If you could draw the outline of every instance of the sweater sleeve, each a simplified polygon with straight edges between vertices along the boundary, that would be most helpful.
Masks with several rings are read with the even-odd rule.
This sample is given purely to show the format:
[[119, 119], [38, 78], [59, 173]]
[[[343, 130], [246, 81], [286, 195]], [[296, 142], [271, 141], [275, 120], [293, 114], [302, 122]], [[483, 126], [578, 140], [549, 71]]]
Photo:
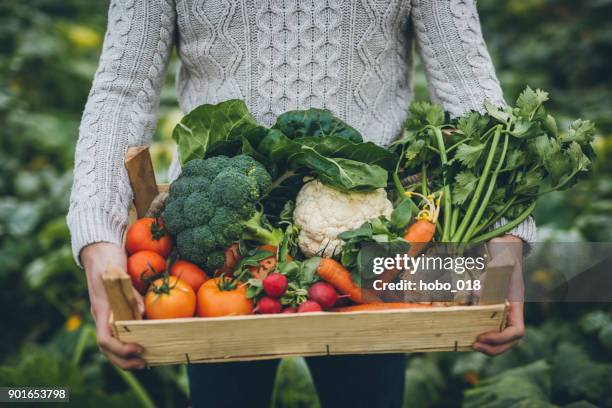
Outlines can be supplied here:
[[[498, 106], [505, 104], [501, 87], [483, 37], [475, 0], [412, 0], [412, 19], [416, 40], [417, 49], [422, 61], [429, 86], [431, 100], [440, 104], [453, 116], [460, 116], [470, 111], [483, 112], [485, 99]], [[508, 233], [516, 236], [528, 243], [533, 243], [536, 239], [535, 221], [531, 217]], [[507, 220], [501, 220], [495, 227], [505, 224]]]
[[124, 166], [124, 157], [129, 146], [150, 144], [155, 127], [161, 87], [173, 45], [176, 20], [173, 0], [140, 1], [136, 0], [111, 0], [108, 15], [108, 25], [99, 64], [81, 121], [75, 155], [74, 178], [67, 221], [71, 234], [73, 253], [78, 264], [81, 249], [91, 243], [106, 242], [121, 244], [123, 231], [127, 222], [128, 208], [132, 198], [132, 193]]

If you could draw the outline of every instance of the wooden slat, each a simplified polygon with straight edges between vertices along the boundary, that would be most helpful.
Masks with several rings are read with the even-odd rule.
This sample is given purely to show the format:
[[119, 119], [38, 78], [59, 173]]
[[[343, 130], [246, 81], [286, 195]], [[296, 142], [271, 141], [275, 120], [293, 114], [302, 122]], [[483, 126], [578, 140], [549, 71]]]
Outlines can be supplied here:
[[121, 341], [139, 343], [145, 348], [144, 357], [150, 365], [174, 364], [181, 363], [241, 361], [299, 356], [444, 351], [463, 351], [471, 349], [471, 345], [479, 334], [489, 331], [499, 330], [504, 317], [505, 304], [484, 306], [463, 306], [371, 312], [333, 313], [314, 313], [294, 315], [263, 315], [200, 319], [196, 318], [165, 320], [117, 321], [114, 326]]
[[103, 282], [112, 311], [114, 320], [139, 320], [141, 317], [136, 300], [134, 296], [132, 284], [128, 275], [119, 269], [111, 266], [102, 274]]
[[151, 158], [148, 147], [143, 146], [129, 148], [125, 160], [125, 165], [133, 192], [134, 198], [134, 203], [138, 218], [144, 217], [148, 210], [151, 203], [158, 194], [158, 190]]
[[507, 248], [488, 263], [484, 282], [480, 297], [479, 304], [483, 305], [504, 303], [507, 297], [510, 282], [516, 261]]

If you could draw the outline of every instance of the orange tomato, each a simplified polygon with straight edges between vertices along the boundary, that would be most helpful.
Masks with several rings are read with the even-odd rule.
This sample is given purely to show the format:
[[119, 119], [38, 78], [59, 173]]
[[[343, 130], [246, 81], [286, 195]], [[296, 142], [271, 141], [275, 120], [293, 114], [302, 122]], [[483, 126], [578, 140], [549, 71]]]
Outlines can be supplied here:
[[151, 218], [140, 218], [127, 230], [125, 247], [129, 254], [133, 254], [139, 251], [148, 250], [153, 251], [165, 258], [169, 255], [173, 247], [173, 242], [161, 219]]
[[[271, 253], [275, 254], [258, 262], [260, 266], [249, 266], [248, 269], [250, 273], [251, 277], [258, 279], [265, 279], [269, 273], [271, 273], [276, 268], [277, 262], [276, 255], [278, 250], [276, 246], [268, 245], [263, 245], [257, 248], [263, 251], [273, 252]], [[294, 259], [289, 255], [286, 256], [287, 261], [291, 261]]]
[[166, 263], [163, 257], [157, 253], [149, 250], [145, 250], [134, 253], [134, 254], [127, 258], [127, 265], [128, 273], [132, 280], [133, 286], [143, 295], [152, 279], [156, 279], [157, 275], [164, 272], [166, 268]]
[[182, 260], [177, 260], [172, 266], [170, 270], [170, 274], [187, 283], [191, 286], [196, 293], [201, 285], [208, 280], [208, 276], [206, 275], [205, 271], [201, 269], [196, 265], [190, 262]]
[[173, 276], [159, 279], [153, 282], [147, 292], [144, 300], [145, 306], [145, 314], [148, 319], [163, 319], [187, 317], [191, 317], [194, 315], [196, 306], [196, 296], [190, 285], [179, 279]]
[[253, 301], [247, 298], [247, 286], [241, 282], [238, 282], [226, 277], [218, 277], [206, 281], [199, 289], [197, 295], [197, 315], [203, 317], [214, 317], [236, 315], [247, 315], [253, 313]]

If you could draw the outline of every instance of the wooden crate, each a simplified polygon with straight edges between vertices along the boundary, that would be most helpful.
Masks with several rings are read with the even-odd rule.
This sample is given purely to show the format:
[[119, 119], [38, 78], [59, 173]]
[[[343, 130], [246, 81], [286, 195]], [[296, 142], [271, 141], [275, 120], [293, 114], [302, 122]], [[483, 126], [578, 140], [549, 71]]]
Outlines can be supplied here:
[[[504, 299], [508, 280], [514, 265], [511, 256], [502, 256], [489, 266], [480, 305], [342, 313], [321, 312], [317, 313], [237, 316], [214, 318], [190, 318], [163, 320], [141, 320], [135, 304], [129, 278], [123, 271], [110, 268], [103, 278], [113, 312], [112, 324], [115, 336], [121, 341], [138, 343], [144, 347], [143, 357], [149, 365], [260, 360], [296, 356], [319, 356], [326, 355], [445, 351], [468, 351], [478, 335], [488, 331], [498, 331], [504, 328], [508, 306]], [[142, 163], [126, 165], [132, 183], [141, 186], [133, 191], [143, 191], [148, 197], [135, 199], [139, 216], [155, 194], [154, 185], [148, 150], [131, 151], [128, 160], [138, 160]], [[129, 167], [139, 169], [134, 174]]]

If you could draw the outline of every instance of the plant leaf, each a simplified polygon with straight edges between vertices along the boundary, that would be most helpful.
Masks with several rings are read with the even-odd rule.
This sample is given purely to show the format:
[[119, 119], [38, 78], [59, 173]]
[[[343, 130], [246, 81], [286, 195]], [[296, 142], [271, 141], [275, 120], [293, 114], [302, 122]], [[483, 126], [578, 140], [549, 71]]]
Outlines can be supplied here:
[[364, 141], [361, 134], [355, 129], [345, 123], [330, 112], [326, 110], [312, 108], [307, 110], [285, 112], [279, 116], [273, 128], [279, 130], [291, 139], [306, 137], [324, 137], [335, 136], [357, 143]]
[[485, 144], [483, 142], [478, 144], [474, 145], [463, 144], [458, 147], [454, 158], [459, 161], [463, 164], [468, 168], [472, 168], [476, 166], [484, 148], [485, 148]]
[[472, 172], [466, 171], [458, 173], [455, 177], [455, 183], [453, 187], [452, 200], [454, 204], [463, 204], [472, 193], [476, 187], [478, 179]]

